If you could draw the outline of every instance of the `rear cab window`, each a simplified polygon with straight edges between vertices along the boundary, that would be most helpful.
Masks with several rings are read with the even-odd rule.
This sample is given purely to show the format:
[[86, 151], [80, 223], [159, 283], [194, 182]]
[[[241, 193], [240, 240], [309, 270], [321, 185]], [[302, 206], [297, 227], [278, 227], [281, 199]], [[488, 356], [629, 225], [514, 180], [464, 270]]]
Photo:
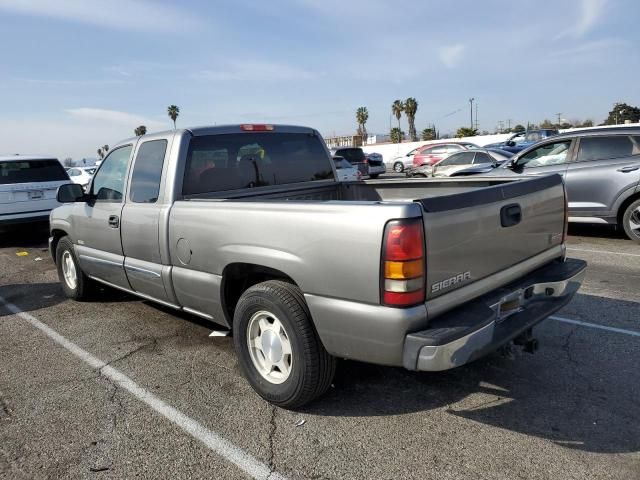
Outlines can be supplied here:
[[11, 184], [41, 182], [68, 181], [69, 177], [58, 160], [54, 159], [48, 159], [44, 160], [13, 160], [0, 162], [0, 184]]
[[350, 164], [357, 163], [363, 163], [366, 159], [365, 155], [362, 149], [358, 148], [348, 148], [346, 149], [340, 149], [336, 151], [336, 156], [340, 156], [347, 160]]
[[[253, 132], [254, 133], [223, 134], [196, 136], [191, 139], [188, 149], [183, 187], [183, 194], [188, 195], [314, 181], [318, 180], [335, 179], [330, 159], [319, 137], [310, 133]], [[361, 149], [340, 149], [336, 156], [346, 157], [345, 152]]]

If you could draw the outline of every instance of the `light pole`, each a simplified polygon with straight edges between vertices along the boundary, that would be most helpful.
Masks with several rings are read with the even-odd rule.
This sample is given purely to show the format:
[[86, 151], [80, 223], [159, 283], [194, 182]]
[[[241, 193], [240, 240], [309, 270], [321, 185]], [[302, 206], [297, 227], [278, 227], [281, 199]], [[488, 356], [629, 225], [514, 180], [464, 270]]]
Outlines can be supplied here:
[[473, 103], [475, 99], [476, 98], [471, 98], [469, 99], [470, 107], [470, 127], [473, 131], [474, 126], [473, 119]]

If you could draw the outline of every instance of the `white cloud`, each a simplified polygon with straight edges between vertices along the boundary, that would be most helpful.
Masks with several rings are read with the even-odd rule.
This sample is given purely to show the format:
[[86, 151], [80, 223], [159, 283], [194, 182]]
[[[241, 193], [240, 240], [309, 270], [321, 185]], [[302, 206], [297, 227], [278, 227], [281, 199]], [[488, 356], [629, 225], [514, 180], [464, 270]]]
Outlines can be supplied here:
[[96, 0], [0, 0], [0, 10], [8, 11], [21, 14], [56, 18], [104, 27], [136, 31], [161, 31], [165, 33], [180, 31], [188, 31], [200, 25], [200, 21], [194, 16], [182, 9], [148, 0], [111, 0], [107, 2]]
[[68, 109], [65, 111], [75, 118], [91, 121], [95, 123], [106, 123], [123, 126], [131, 127], [131, 130], [140, 125], [145, 125], [150, 130], [168, 129], [168, 124], [139, 115], [120, 111], [95, 108], [83, 107], [81, 108]]
[[263, 82], [292, 81], [295, 80], [310, 80], [324, 74], [317, 74], [295, 67], [289, 65], [269, 62], [257, 61], [246, 61], [244, 62], [234, 62], [218, 69], [207, 69], [193, 74], [193, 78], [199, 80], [220, 82], [237, 81], [250, 82], [248, 81]]
[[448, 68], [455, 68], [459, 63], [463, 56], [465, 50], [465, 46], [461, 44], [456, 44], [439, 48], [438, 53], [440, 59], [443, 64]]
[[572, 27], [559, 34], [556, 39], [567, 37], [579, 38], [583, 36], [595, 27], [599, 20], [603, 18], [608, 0], [581, 0], [579, 10], [580, 11], [578, 19], [574, 23]]

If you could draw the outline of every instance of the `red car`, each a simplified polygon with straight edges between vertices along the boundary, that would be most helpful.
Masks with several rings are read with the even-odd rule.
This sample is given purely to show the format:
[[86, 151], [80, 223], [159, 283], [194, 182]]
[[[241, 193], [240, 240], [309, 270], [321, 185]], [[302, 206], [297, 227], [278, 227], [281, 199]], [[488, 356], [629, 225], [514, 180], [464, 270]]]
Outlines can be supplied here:
[[425, 145], [413, 156], [413, 167], [418, 167], [424, 165], [433, 165], [453, 154], [465, 149], [476, 148], [480, 148], [476, 145], [468, 142], [462, 143], [457, 143], [452, 142], [448, 143], [442, 143]]

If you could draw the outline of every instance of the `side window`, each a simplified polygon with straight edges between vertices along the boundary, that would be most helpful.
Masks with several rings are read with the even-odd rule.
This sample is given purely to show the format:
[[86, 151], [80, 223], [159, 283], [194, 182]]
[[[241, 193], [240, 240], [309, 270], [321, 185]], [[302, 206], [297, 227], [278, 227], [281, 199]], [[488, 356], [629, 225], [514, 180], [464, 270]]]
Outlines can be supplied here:
[[91, 194], [97, 202], [110, 202], [121, 203], [122, 201], [127, 167], [133, 146], [129, 145], [111, 151], [102, 163], [94, 178], [91, 189]]
[[442, 145], [438, 146], [432, 147], [423, 151], [422, 153], [427, 155], [432, 154], [443, 154], [447, 152], [447, 148], [446, 145]]
[[452, 153], [460, 151], [464, 149], [464, 147], [460, 145], [456, 144], [450, 144], [446, 146], [448, 154], [449, 153]]
[[566, 140], [550, 143], [548, 143], [534, 149], [518, 159], [517, 166], [525, 168], [530, 168], [560, 164], [566, 163], [571, 142], [571, 140]]
[[493, 163], [492, 159], [488, 154], [481, 152], [477, 152], [473, 163], [476, 164], [482, 164]]
[[440, 164], [443, 165], [465, 165], [472, 164], [474, 156], [474, 152], [460, 152], [462, 153], [455, 154], [442, 161]]
[[577, 161], [590, 161], [631, 156], [633, 153], [633, 144], [628, 136], [609, 136], [607, 137], [584, 137], [580, 139], [580, 144]]
[[155, 203], [158, 198], [162, 171], [167, 145], [167, 140], [155, 140], [145, 142], [139, 147], [133, 169], [130, 191], [130, 197], [132, 202], [137, 203]]

